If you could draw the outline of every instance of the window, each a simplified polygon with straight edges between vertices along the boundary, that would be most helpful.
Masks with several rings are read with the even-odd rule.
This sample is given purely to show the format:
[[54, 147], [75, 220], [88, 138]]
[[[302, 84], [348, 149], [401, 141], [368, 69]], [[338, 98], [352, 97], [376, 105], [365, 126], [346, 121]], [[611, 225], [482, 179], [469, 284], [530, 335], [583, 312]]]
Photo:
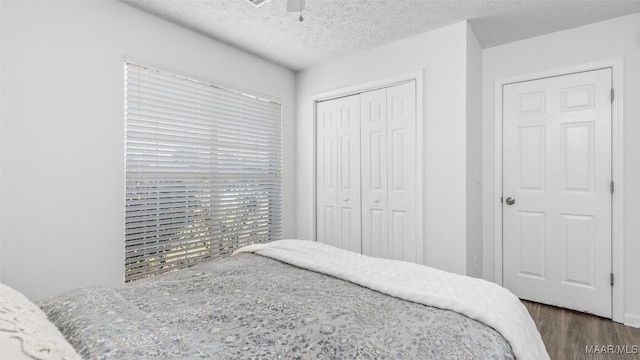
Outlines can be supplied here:
[[226, 89], [128, 62], [125, 67], [126, 149], [126, 203], [125, 280], [130, 281], [153, 274], [188, 266], [203, 260], [224, 256], [243, 245], [279, 239], [281, 234], [281, 105], [273, 101]]

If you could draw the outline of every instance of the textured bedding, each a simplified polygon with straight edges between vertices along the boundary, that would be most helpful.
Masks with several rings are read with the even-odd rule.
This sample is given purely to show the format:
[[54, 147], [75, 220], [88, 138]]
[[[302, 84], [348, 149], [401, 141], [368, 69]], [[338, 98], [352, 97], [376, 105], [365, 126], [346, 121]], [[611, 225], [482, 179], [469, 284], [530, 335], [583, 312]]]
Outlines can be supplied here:
[[548, 360], [549, 356], [536, 326], [529, 313], [517, 297], [508, 290], [493, 283], [420, 265], [414, 263], [371, 257], [315, 242], [299, 240], [280, 240], [272, 242], [246, 246], [236, 251], [236, 253], [252, 252], [307, 269], [334, 276], [398, 298], [422, 304], [455, 311], [477, 320], [499, 331], [509, 343], [516, 358], [523, 360]]
[[395, 298], [328, 275], [306, 270], [255, 254], [243, 253], [228, 258], [194, 266], [190, 268], [129, 283], [120, 289], [100, 288], [87, 288], [75, 290], [41, 301], [39, 305], [84, 359], [408, 359], [514, 359], [508, 342], [494, 329], [458, 313]]

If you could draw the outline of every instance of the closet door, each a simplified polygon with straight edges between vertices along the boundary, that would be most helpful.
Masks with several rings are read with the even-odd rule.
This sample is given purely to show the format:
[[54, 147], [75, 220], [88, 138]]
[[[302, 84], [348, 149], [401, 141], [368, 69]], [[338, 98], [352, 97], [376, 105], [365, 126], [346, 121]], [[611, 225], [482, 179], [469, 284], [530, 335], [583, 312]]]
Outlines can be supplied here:
[[360, 103], [359, 94], [347, 97], [318, 103], [317, 112], [317, 185], [318, 196], [317, 201], [317, 241], [352, 251], [361, 252], [360, 146]]
[[338, 208], [338, 247], [357, 252], [361, 252], [361, 192], [360, 159], [361, 142], [360, 129], [360, 94], [338, 99], [338, 184], [338, 196], [337, 200]]
[[387, 201], [387, 112], [386, 88], [361, 94], [361, 146], [362, 195], [362, 253], [369, 256], [389, 258], [388, 218]]
[[416, 170], [416, 113], [415, 82], [411, 82], [387, 88], [387, 156], [388, 182], [387, 193], [389, 230], [388, 235], [390, 246], [389, 258], [414, 262], [418, 262], [418, 240], [416, 236], [416, 181], [417, 177]]
[[416, 175], [416, 124], [415, 101], [415, 83], [412, 82], [361, 94], [362, 134], [362, 253], [370, 256], [402, 260], [418, 262], [418, 239], [416, 239]]
[[317, 223], [317, 240], [328, 245], [338, 246], [338, 186], [337, 182], [338, 178], [337, 113], [337, 100], [322, 102], [317, 103], [317, 171], [317, 207], [316, 211]]

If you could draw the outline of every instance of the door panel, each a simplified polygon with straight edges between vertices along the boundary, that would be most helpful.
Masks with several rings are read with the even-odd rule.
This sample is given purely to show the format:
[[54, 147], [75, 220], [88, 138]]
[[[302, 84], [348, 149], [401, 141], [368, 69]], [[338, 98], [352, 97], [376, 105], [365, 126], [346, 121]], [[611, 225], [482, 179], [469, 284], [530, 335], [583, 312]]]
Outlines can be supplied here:
[[390, 137], [391, 143], [391, 155], [390, 159], [391, 179], [391, 187], [392, 191], [405, 191], [406, 189], [405, 177], [407, 172], [405, 161], [406, 161], [406, 155], [405, 146], [407, 139], [406, 129], [393, 129]]
[[594, 121], [584, 123], [571, 123], [562, 125], [562, 162], [561, 166], [564, 191], [580, 191], [593, 192], [595, 158], [593, 153], [595, 146]]
[[609, 93], [611, 86], [611, 68], [507, 85], [503, 89], [503, 197], [515, 199], [515, 203], [503, 206], [503, 284], [521, 298], [589, 312], [611, 318], [611, 288], [609, 282], [611, 267], [611, 195], [609, 189], [611, 177], [611, 104]]
[[395, 210], [391, 212], [391, 226], [389, 235], [390, 241], [391, 255], [392, 259], [405, 260], [408, 252], [411, 248], [411, 241], [409, 243], [407, 234], [409, 230], [408, 226], [409, 220], [409, 216], [406, 211], [401, 211]]
[[339, 219], [339, 235], [338, 247], [357, 252], [361, 252], [361, 198], [360, 185], [361, 181], [360, 172], [360, 95], [355, 95], [337, 99], [337, 109], [339, 116], [337, 133], [339, 144], [339, 167], [337, 203], [341, 215]]
[[518, 172], [518, 187], [520, 190], [539, 191], [544, 191], [545, 168], [545, 126], [530, 126], [518, 128], [519, 145], [517, 154]]
[[562, 282], [586, 286], [593, 288], [594, 284], [594, 269], [592, 265], [594, 264], [595, 248], [594, 228], [595, 218], [591, 216], [563, 214], [562, 219], [563, 271]]
[[518, 237], [519, 275], [545, 279], [546, 267], [545, 242], [546, 238], [545, 225], [545, 213], [520, 211], [518, 213], [519, 228]]
[[387, 89], [381, 89], [361, 94], [361, 127], [362, 151], [361, 156], [362, 166], [362, 211], [369, 216], [363, 217], [362, 228], [362, 254], [377, 257], [389, 257], [387, 186], [387, 138], [386, 134], [387, 120]]
[[419, 262], [418, 251], [418, 240], [416, 236], [416, 180], [416, 114], [415, 83], [411, 82], [387, 88], [387, 141], [389, 145], [388, 168], [389, 173], [388, 196], [388, 215], [391, 226], [389, 237], [393, 245], [389, 250], [388, 256], [394, 259], [415, 262]]
[[329, 245], [338, 246], [338, 174], [337, 101], [318, 102], [317, 109], [317, 142], [318, 146], [317, 153], [317, 236], [318, 240]]

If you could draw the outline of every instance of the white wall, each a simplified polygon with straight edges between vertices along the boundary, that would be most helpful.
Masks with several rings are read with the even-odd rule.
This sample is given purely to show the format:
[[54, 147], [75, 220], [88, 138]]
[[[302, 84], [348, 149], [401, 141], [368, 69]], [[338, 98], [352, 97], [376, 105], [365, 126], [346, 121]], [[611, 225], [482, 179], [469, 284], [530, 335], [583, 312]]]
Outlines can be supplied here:
[[425, 33], [317, 66], [299, 73], [297, 79], [298, 94], [297, 101], [297, 178], [298, 182], [297, 197], [296, 236], [305, 239], [315, 239], [314, 216], [314, 138], [313, 95], [423, 69], [424, 73], [424, 98], [423, 115], [424, 131], [422, 135], [424, 139], [424, 219], [419, 219], [424, 225], [424, 244], [426, 264], [462, 274], [466, 273], [466, 174], [467, 76], [467, 23], [463, 22]]
[[483, 55], [483, 101], [484, 105], [483, 146], [484, 183], [483, 187], [484, 205], [484, 277], [491, 281], [494, 277], [494, 225], [493, 204], [500, 195], [494, 193], [494, 85], [496, 80], [521, 75], [570, 66], [618, 58], [623, 58], [624, 66], [624, 193], [625, 202], [624, 207], [624, 306], [625, 322], [640, 326], [640, 241], [640, 160], [640, 83], [640, 13], [538, 37], [484, 50]]
[[466, 101], [466, 210], [467, 223], [466, 228], [467, 247], [466, 252], [466, 275], [482, 278], [482, 258], [483, 254], [482, 223], [482, 188], [481, 181], [482, 157], [482, 49], [471, 28], [467, 24], [467, 49], [466, 64], [467, 68]]
[[290, 237], [294, 234], [295, 194], [295, 112], [295, 75], [288, 70], [229, 47], [115, 1], [69, 2], [48, 1], [44, 2], [0, 2], [1, 12], [1, 163], [0, 241], [1, 251], [0, 280], [36, 300], [77, 286], [101, 284], [114, 287], [123, 283], [124, 270], [124, 58], [130, 55], [176, 71], [215, 83], [271, 95], [282, 99], [284, 115], [284, 237]]

